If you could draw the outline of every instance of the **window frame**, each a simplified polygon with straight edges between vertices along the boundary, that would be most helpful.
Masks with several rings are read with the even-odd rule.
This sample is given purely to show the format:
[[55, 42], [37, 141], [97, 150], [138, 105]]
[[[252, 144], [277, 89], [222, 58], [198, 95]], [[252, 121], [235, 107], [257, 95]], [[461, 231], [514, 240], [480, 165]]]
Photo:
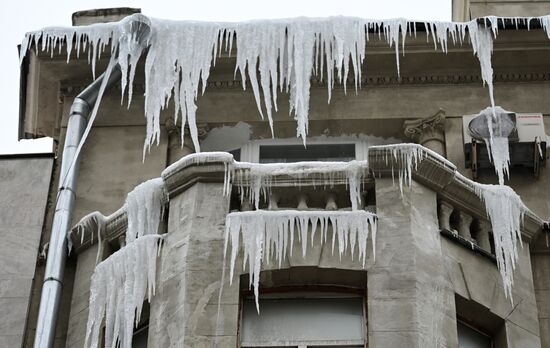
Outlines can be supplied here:
[[[286, 138], [284, 139], [264, 139], [251, 141], [241, 147], [241, 152], [240, 157], [242, 162], [259, 163], [260, 161], [260, 146], [295, 145], [303, 145], [303, 140], [300, 138]], [[343, 138], [312, 139], [307, 140], [307, 145], [334, 145], [351, 144], [355, 145], [355, 160], [368, 160], [368, 148], [371, 144], [365, 140], [341, 137]]]
[[458, 323], [468, 327], [490, 338], [491, 342], [491, 347], [494, 348], [498, 346], [507, 347], [506, 338], [506, 320], [493, 313], [485, 306], [471, 299], [468, 299], [455, 292], [454, 300], [455, 304], [456, 319], [457, 345], [458, 343]]
[[459, 317], [458, 316], [456, 320], [457, 324], [457, 339], [459, 342], [458, 325], [460, 324], [468, 328], [477, 333], [486, 337], [490, 340], [490, 346], [491, 348], [495, 348], [495, 340], [494, 336], [489, 333], [484, 331], [473, 325], [470, 322], [463, 319]]
[[[364, 336], [364, 343], [359, 343], [352, 341], [347, 341], [336, 342], [332, 341], [320, 342], [315, 342], [311, 344], [301, 343], [289, 347], [304, 348], [343, 347], [343, 348], [368, 347], [368, 318], [367, 293], [366, 288], [360, 288], [332, 285], [293, 285], [291, 286], [279, 286], [264, 288], [260, 288], [260, 302], [262, 295], [269, 295], [269, 298], [276, 299], [282, 299], [286, 298], [293, 299], [297, 297], [318, 298], [328, 298], [322, 295], [332, 294], [336, 297], [343, 296], [342, 298], [357, 298], [361, 299], [362, 307], [362, 325]], [[254, 294], [252, 290], [241, 290], [239, 298], [238, 325], [237, 334], [237, 348], [272, 348], [287, 347], [274, 345], [262, 346], [242, 345], [242, 337], [244, 302], [253, 299]], [[287, 296], [293, 294], [297, 296]]]

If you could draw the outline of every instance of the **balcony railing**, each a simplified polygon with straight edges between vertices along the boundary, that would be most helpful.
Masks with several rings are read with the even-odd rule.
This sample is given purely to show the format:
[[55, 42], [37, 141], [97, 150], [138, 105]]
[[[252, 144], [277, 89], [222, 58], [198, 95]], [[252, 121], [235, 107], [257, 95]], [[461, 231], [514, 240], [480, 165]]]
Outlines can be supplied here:
[[496, 263], [494, 245], [492, 241], [491, 223], [485, 218], [476, 217], [468, 212], [457, 207], [446, 201], [439, 200], [438, 205], [438, 213], [439, 227], [442, 235], [461, 244], [486, 257]]

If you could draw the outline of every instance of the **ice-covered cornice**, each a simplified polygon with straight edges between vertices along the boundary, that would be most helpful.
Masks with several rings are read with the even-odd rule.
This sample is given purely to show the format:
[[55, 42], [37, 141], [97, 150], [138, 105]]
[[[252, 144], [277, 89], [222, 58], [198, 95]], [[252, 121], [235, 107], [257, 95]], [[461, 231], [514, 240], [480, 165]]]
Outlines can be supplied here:
[[[97, 59], [110, 43], [111, 55], [117, 56], [122, 72], [122, 94], [128, 88], [128, 101], [131, 97], [135, 66], [140, 56], [145, 55], [145, 113], [148, 123], [145, 145], [146, 150], [160, 137], [160, 112], [173, 97], [176, 107], [176, 117], [181, 113], [183, 119], [182, 126], [188, 123], [195, 148], [199, 150], [196, 125], [196, 98], [206, 90], [210, 70], [220, 55], [236, 55], [235, 71], [253, 90], [260, 115], [265, 116], [272, 126], [272, 113], [276, 111], [278, 93], [284, 92], [290, 94], [290, 108], [297, 122], [297, 135], [305, 140], [308, 132], [309, 98], [312, 77], [324, 81], [327, 87], [329, 101], [336, 81], [346, 87], [345, 81], [351, 80], [355, 90], [361, 87], [365, 53], [371, 39], [384, 40], [394, 50], [399, 74], [399, 58], [404, 51], [407, 38], [421, 35], [433, 43], [435, 50], [447, 51], [449, 45], [470, 45], [480, 64], [482, 80], [489, 88], [488, 104], [494, 105], [491, 57], [494, 39], [501, 28], [542, 27], [550, 39], [550, 16], [509, 18], [487, 17], [466, 22], [414, 22], [403, 19], [375, 20], [351, 17], [305, 18], [254, 21], [237, 23], [216, 22], [166, 21], [133, 14], [120, 22], [68, 28], [48, 28], [27, 34], [21, 46], [21, 59], [32, 45], [53, 55], [54, 51], [61, 50], [64, 41], [68, 59], [73, 51], [78, 54], [86, 51], [94, 71]], [[151, 28], [146, 49], [137, 47], [132, 32], [132, 21], [146, 22]]]

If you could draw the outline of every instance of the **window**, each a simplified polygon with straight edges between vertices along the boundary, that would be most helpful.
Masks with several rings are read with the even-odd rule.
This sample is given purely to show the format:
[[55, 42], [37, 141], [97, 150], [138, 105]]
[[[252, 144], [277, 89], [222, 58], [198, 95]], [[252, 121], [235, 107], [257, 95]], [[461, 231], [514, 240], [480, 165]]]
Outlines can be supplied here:
[[[387, 144], [390, 142], [384, 141], [375, 141], [363, 139], [344, 137], [333, 137], [335, 138], [317, 139], [308, 138], [307, 142], [307, 146], [304, 147], [303, 140], [298, 138], [284, 139], [260, 139], [249, 141], [240, 148], [240, 160], [244, 162], [259, 163], [285, 163], [304, 161], [338, 161], [367, 160], [369, 146]], [[228, 151], [223, 148], [219, 151]]]
[[[506, 334], [505, 329], [504, 320], [493, 313], [486, 307], [472, 300], [467, 299], [455, 293], [455, 301], [457, 317], [457, 326], [458, 348], [483, 348], [506, 347], [505, 340]], [[501, 342], [496, 345], [495, 342]]]
[[459, 348], [492, 348], [493, 346], [491, 337], [472, 327], [462, 322], [457, 321], [457, 328], [458, 334]]
[[356, 159], [355, 148], [355, 144], [316, 144], [305, 147], [301, 144], [299, 145], [261, 145], [259, 151], [259, 159], [260, 163], [285, 163], [307, 161], [350, 161]]
[[148, 302], [144, 301], [141, 315], [140, 320], [138, 324], [134, 329], [132, 343], [132, 348], [147, 348], [148, 336], [149, 324], [150, 310], [150, 306]]
[[363, 297], [354, 294], [332, 293], [307, 293], [299, 295], [295, 293], [276, 294], [263, 295], [260, 299], [260, 315], [256, 310], [256, 306], [253, 298], [247, 298], [243, 299], [241, 330], [241, 347], [296, 347], [300, 348], [313, 347], [365, 347], [366, 328]]

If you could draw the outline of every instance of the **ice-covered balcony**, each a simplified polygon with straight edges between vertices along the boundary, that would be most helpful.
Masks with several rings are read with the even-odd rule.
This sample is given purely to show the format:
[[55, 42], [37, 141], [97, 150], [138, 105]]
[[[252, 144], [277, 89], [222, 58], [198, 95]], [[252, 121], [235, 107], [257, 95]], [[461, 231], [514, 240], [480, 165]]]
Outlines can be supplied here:
[[[515, 320], [526, 313], [533, 313], [533, 330], [537, 327], [528, 245], [534, 235], [540, 231], [543, 222], [528, 210], [524, 214], [521, 235], [525, 247], [518, 246], [514, 272], [502, 274], [494, 246], [490, 242], [490, 206], [480, 198], [481, 187], [460, 175], [452, 164], [437, 154], [416, 145], [370, 147], [367, 162], [276, 164], [265, 165], [236, 162], [228, 153], [194, 154], [176, 162], [162, 173], [162, 186], [166, 194], [160, 233], [164, 233], [162, 253], [157, 264], [156, 293], [150, 300], [149, 338], [160, 345], [187, 342], [236, 346], [243, 292], [250, 303], [255, 297], [261, 310], [263, 294], [284, 287], [310, 288], [321, 284], [332, 289], [352, 288], [365, 296], [369, 342], [384, 341], [397, 343], [401, 340], [421, 342], [424, 347], [444, 338], [447, 345], [456, 345], [456, 318], [476, 319], [463, 303], [475, 302], [489, 309], [491, 315], [501, 318], [506, 329], [494, 334], [505, 335], [512, 332]], [[127, 230], [129, 210], [127, 205], [110, 217], [90, 216], [83, 228], [100, 232], [102, 241], [117, 250]], [[97, 256], [97, 236], [85, 232], [83, 242], [75, 233], [73, 240], [79, 260]], [[182, 336], [174, 337], [166, 318], [171, 322], [185, 323]], [[76, 273], [76, 283], [89, 279], [91, 270], [81, 271]], [[197, 319], [209, 323], [198, 328]]]

